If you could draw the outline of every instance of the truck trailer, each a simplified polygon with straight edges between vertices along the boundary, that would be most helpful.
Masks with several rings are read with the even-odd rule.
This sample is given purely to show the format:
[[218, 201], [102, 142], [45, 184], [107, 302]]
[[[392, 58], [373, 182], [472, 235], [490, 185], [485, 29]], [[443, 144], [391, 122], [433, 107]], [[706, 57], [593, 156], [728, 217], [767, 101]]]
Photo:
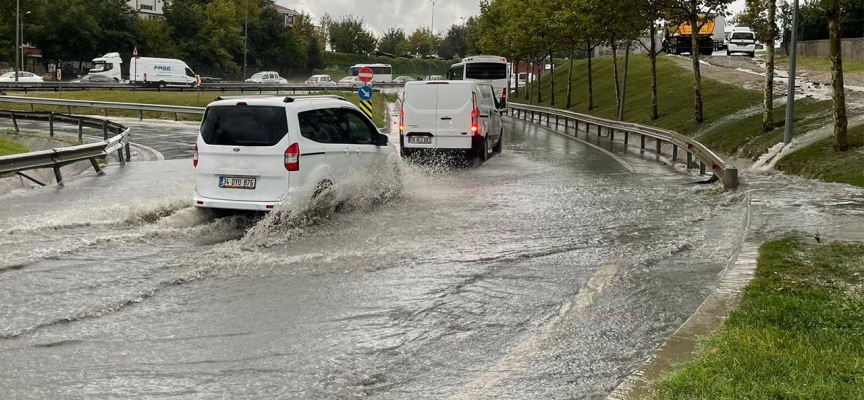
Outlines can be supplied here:
[[[691, 53], [692, 46], [691, 43], [692, 28], [688, 22], [683, 22], [679, 24], [667, 21], [665, 33], [666, 37], [665, 41], [667, 53], [679, 55], [683, 53]], [[697, 34], [698, 38], [700, 55], [712, 55], [715, 48], [714, 38], [713, 38], [715, 26], [715, 16], [708, 17], [704, 15], [700, 15], [700, 22], [701, 26]]]

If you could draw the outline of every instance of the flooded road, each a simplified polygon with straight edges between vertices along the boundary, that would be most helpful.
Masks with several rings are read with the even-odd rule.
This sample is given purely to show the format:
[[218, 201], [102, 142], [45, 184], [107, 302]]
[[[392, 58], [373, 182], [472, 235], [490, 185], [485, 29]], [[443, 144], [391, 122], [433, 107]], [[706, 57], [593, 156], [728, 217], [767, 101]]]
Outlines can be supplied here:
[[[627, 165], [593, 147], [518, 121], [509, 121], [504, 153], [477, 167], [410, 166], [405, 169], [403, 194], [383, 202], [361, 189], [343, 188], [353, 197], [342, 212], [332, 214], [313, 208], [286, 218], [239, 215], [219, 217], [191, 209], [192, 169], [189, 159], [112, 166], [105, 176], [81, 178], [62, 188], [0, 196], [0, 382], [5, 398], [166, 398], [257, 398], [534, 399], [605, 398], [623, 378], [641, 366], [705, 299], [747, 235], [768, 235], [796, 214], [778, 211], [798, 208], [815, 224], [829, 222], [819, 204], [761, 196], [788, 185], [718, 194], [714, 185], [693, 185], [693, 178], [646, 159], [625, 155]], [[850, 213], [858, 213], [857, 189], [848, 192]], [[769, 211], [755, 219], [753, 203]], [[835, 194], [825, 194], [823, 204], [837, 200]]]

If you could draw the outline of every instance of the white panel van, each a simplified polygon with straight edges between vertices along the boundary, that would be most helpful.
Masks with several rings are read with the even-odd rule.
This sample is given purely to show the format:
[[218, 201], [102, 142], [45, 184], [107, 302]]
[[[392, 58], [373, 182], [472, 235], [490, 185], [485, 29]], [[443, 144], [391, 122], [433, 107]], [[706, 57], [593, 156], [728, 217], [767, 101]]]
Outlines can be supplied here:
[[505, 106], [496, 101], [491, 86], [472, 81], [412, 81], [405, 84], [400, 115], [400, 145], [403, 158], [424, 150], [448, 151], [459, 152], [469, 157], [475, 157], [485, 160], [493, 153], [501, 150], [501, 141], [503, 130], [500, 110]]
[[129, 71], [131, 83], [163, 87], [169, 84], [194, 86], [195, 82], [195, 73], [184, 61], [176, 59], [159, 58], [141, 57], [137, 59], [133, 57], [130, 62]]

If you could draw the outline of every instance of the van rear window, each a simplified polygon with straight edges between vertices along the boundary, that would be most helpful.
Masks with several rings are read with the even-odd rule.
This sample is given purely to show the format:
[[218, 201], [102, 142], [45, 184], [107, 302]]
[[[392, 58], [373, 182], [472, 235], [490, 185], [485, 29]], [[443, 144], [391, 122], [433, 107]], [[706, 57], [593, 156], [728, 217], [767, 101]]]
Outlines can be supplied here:
[[286, 113], [284, 108], [271, 106], [216, 106], [207, 108], [201, 127], [201, 134], [205, 143], [212, 145], [243, 146], [272, 146], [277, 144], [288, 132]]
[[754, 34], [749, 32], [736, 32], [732, 34], [732, 39], [737, 39], [754, 40]]
[[468, 63], [466, 66], [466, 71], [465, 78], [470, 79], [480, 79], [484, 80], [505, 79], [507, 78], [507, 65], [503, 63]]

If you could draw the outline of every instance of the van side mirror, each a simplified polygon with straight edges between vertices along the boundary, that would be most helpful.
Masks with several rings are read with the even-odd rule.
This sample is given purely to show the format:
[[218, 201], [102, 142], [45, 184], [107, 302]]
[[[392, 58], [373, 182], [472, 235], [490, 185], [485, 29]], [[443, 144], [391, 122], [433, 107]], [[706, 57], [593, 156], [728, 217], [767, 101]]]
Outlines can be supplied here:
[[503, 97], [502, 95], [502, 97], [498, 103], [497, 105], [499, 110], [503, 110], [506, 109], [507, 105], [507, 101], [506, 97]]
[[376, 145], [383, 146], [388, 144], [389, 143], [389, 139], [387, 135], [381, 134], [379, 133], [376, 140]]

